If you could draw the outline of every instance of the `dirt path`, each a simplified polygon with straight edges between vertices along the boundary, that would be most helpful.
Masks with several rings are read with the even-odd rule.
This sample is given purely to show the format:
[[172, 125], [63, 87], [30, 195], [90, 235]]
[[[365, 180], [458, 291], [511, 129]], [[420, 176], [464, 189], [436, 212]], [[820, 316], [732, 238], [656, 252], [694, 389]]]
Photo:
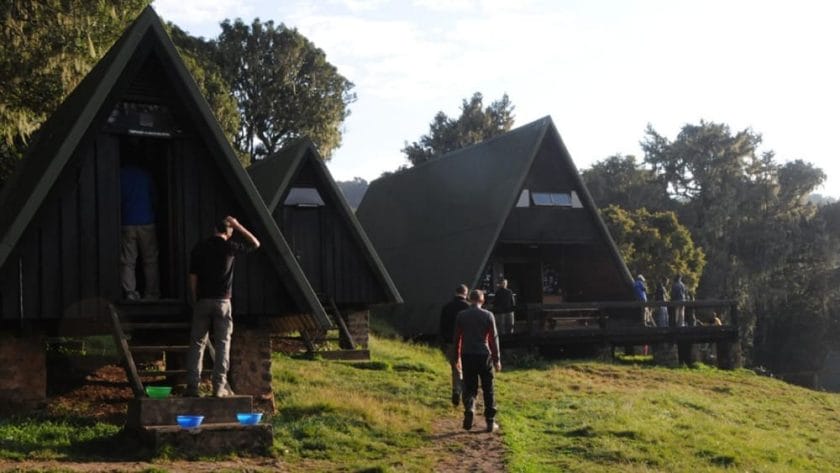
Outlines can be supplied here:
[[[485, 433], [485, 423], [483, 417], [477, 415], [472, 430], [466, 432], [462, 427], [463, 414], [460, 409], [455, 409], [450, 415], [440, 419], [434, 426], [432, 435], [433, 447], [436, 451], [445, 452], [444, 459], [436, 466], [435, 471], [443, 473], [450, 472], [505, 472], [504, 456], [506, 450], [501, 438], [504, 433], [504, 426], [499, 430], [493, 433]], [[481, 412], [483, 408], [478, 408], [476, 412]]]

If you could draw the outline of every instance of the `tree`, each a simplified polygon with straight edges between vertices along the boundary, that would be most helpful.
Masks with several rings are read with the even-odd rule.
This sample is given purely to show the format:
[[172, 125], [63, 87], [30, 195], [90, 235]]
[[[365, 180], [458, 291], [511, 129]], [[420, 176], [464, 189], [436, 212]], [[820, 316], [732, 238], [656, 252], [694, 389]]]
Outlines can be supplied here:
[[325, 54], [295, 29], [288, 28], [282, 24], [275, 26], [272, 21], [263, 23], [257, 17], [250, 26], [238, 19], [233, 22], [226, 20], [221, 24], [222, 32], [214, 43], [216, 47], [216, 57], [224, 78], [231, 87], [241, 115], [241, 126], [234, 141], [238, 148], [255, 159], [274, 153], [290, 140], [305, 136], [312, 140], [324, 158], [328, 159], [341, 142], [341, 124], [350, 113], [348, 107], [357, 97], [352, 91], [354, 85], [340, 74], [334, 66], [327, 62]]
[[0, 133], [0, 184], [4, 183], [21, 157], [32, 135], [111, 46], [130, 22], [149, 4], [151, 0], [45, 0], [36, 2], [25, 0], [8, 0], [0, 3], [2, 26], [0, 30]]
[[449, 118], [444, 112], [438, 112], [430, 126], [429, 134], [421, 136], [418, 142], [406, 143], [402, 151], [413, 167], [440, 155], [474, 144], [504, 133], [510, 130], [514, 123], [513, 106], [506, 94], [486, 108], [483, 108], [483, 95], [477, 91], [469, 101], [464, 98], [461, 108], [462, 114], [456, 119]]
[[695, 246], [688, 229], [679, 223], [675, 212], [651, 212], [644, 208], [628, 211], [611, 204], [600, 212], [613, 237], [626, 264], [635, 272], [644, 274], [652, 281], [658, 281], [666, 278], [670, 280], [675, 275], [682, 275], [685, 285], [692, 291], [696, 290], [705, 265], [705, 255], [702, 249]]
[[[228, 84], [222, 76], [221, 68], [215, 60], [216, 49], [214, 44], [201, 38], [193, 37], [172, 23], [167, 23], [168, 32], [180, 55], [209, 105], [226, 136], [231, 143], [235, 142], [236, 136], [240, 128], [240, 119], [237, 103]], [[246, 167], [250, 164], [250, 155], [235, 149], [242, 164]]]
[[649, 210], [666, 210], [675, 208], [674, 204], [669, 197], [665, 181], [659, 178], [653, 170], [643, 168], [636, 160], [634, 156], [615, 155], [596, 163], [582, 172], [582, 177], [594, 201], [602, 208], [613, 205], [630, 210], [645, 208]]

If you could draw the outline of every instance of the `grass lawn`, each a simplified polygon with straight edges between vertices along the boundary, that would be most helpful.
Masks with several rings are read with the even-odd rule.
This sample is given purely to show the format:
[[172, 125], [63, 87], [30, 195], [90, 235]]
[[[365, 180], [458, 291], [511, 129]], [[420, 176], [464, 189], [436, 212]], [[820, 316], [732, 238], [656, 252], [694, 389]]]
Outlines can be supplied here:
[[[840, 395], [810, 391], [744, 370], [721, 371], [700, 365], [696, 368], [666, 369], [639, 363], [604, 363], [584, 361], [547, 361], [525, 356], [517, 360], [506, 357], [504, 371], [498, 375], [499, 419], [508, 453], [508, 470], [517, 472], [698, 471], [840, 471]], [[431, 471], [446, 450], [432, 448], [429, 435], [436, 418], [456, 415], [448, 401], [448, 366], [437, 349], [377, 337], [371, 338], [372, 361], [351, 363], [312, 360], [275, 354], [273, 368], [278, 413], [272, 420], [275, 430], [274, 451], [292, 471]], [[40, 416], [0, 420], [0, 459], [60, 459], [106, 458], [120, 440], [117, 427], [80, 418]]]

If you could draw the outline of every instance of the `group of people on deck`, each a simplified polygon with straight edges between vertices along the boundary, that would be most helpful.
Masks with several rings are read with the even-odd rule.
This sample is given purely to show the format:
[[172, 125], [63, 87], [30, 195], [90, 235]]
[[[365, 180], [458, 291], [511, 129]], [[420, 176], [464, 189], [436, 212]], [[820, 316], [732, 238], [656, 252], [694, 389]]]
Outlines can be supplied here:
[[[645, 326], [652, 327], [669, 327], [669, 312], [667, 306], [662, 305], [654, 308], [646, 307], [642, 309], [643, 322]], [[681, 275], [676, 275], [670, 289], [670, 301], [677, 302], [688, 301], [688, 292]], [[648, 295], [644, 276], [640, 274], [636, 277], [634, 284], [634, 292], [637, 299], [643, 302], [648, 302]], [[654, 293], [654, 301], [663, 302], [668, 301], [667, 294], [668, 293], [667, 286], [668, 282], [667, 278], [664, 278], [656, 283], [656, 287]], [[679, 305], [674, 308], [674, 322], [676, 326], [681, 327], [686, 326], [685, 314], [685, 305]]]

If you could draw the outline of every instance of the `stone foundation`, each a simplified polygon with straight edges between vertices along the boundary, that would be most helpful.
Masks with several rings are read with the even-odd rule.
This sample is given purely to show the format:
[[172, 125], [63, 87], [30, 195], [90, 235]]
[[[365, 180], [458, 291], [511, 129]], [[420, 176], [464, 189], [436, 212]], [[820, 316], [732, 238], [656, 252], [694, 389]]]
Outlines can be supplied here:
[[363, 311], [351, 312], [346, 315], [346, 323], [357, 349], [367, 348], [369, 341], [369, 332], [370, 328], [369, 323], [369, 313], [368, 309]]
[[696, 344], [690, 343], [683, 343], [678, 345], [679, 359], [679, 363], [681, 364], [690, 366], [700, 360], [699, 350]]
[[256, 410], [270, 414], [274, 414], [275, 406], [272, 388], [271, 363], [271, 345], [270, 334], [262, 330], [236, 327], [234, 331], [231, 344], [229, 379], [232, 389], [238, 394], [253, 396], [254, 406]]
[[47, 380], [46, 369], [46, 341], [43, 335], [39, 334], [23, 336], [7, 332], [0, 332], [0, 411], [8, 411], [22, 409], [31, 409], [43, 405], [46, 401]]

